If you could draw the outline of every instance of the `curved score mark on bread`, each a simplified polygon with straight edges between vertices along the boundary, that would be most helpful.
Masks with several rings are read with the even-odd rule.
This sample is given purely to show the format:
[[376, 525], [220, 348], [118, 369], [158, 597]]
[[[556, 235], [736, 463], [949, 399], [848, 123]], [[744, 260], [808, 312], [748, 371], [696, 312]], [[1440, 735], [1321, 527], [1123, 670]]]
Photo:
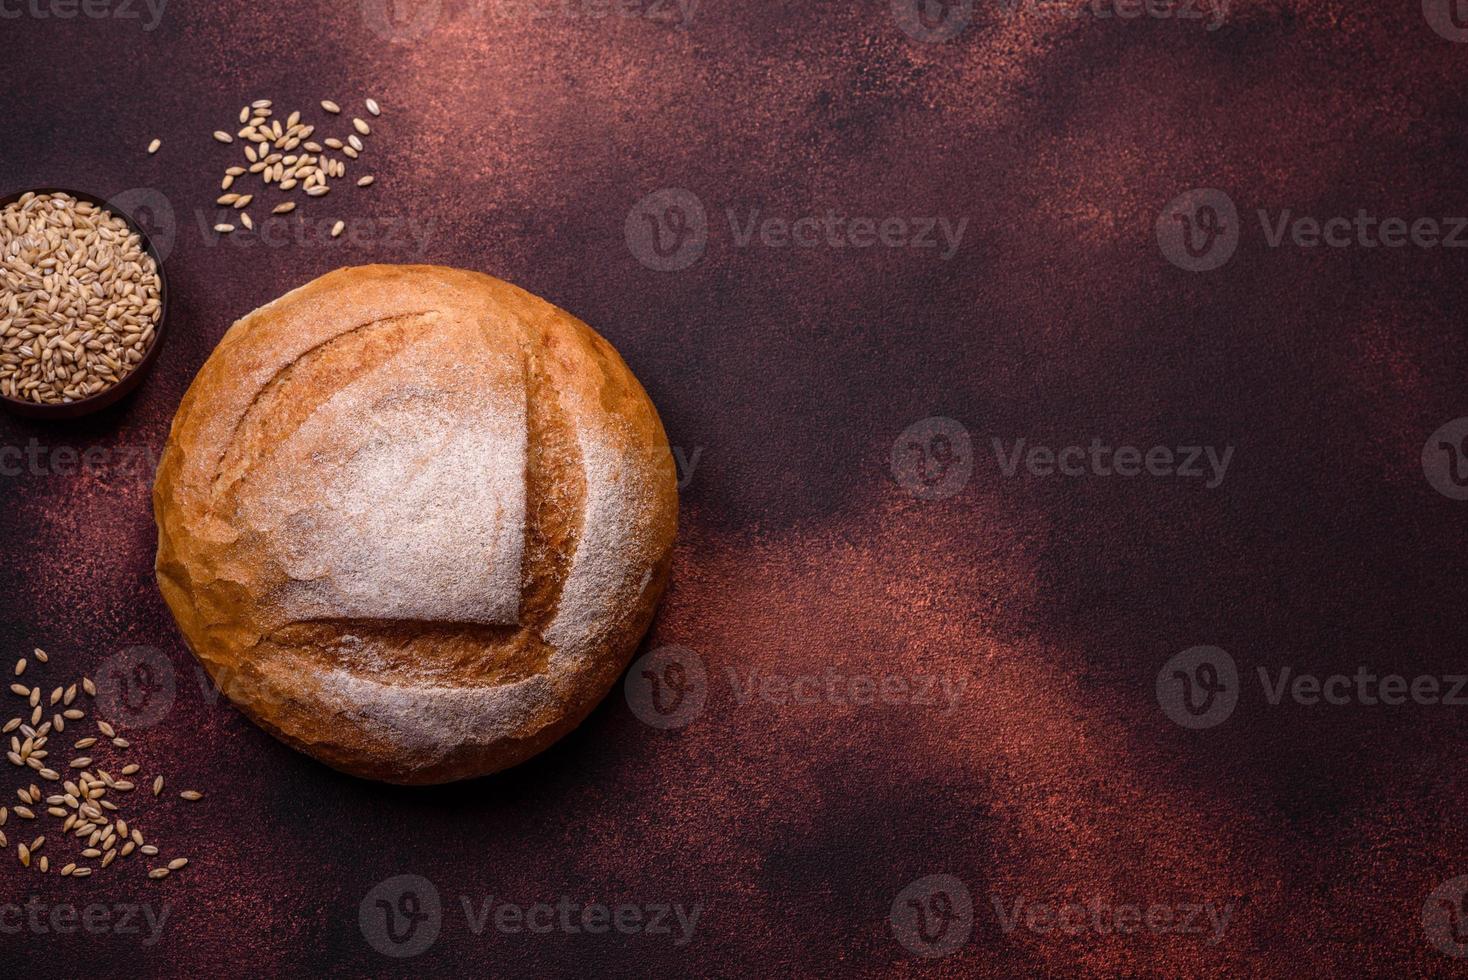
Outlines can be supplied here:
[[[522, 681], [543, 672], [551, 652], [538, 635], [518, 625], [499, 626], [476, 623], [439, 622], [427, 623], [403, 620], [321, 619], [294, 622], [272, 631], [262, 641], [289, 654], [287, 661], [297, 666], [304, 661], [370, 678], [382, 674], [411, 677], [415, 683], [460, 685], [457, 675], [471, 675], [489, 687]], [[434, 657], [422, 657], [421, 643], [432, 641]], [[486, 661], [483, 652], [493, 648], [496, 657]]]
[[542, 343], [524, 353], [528, 428], [526, 534], [522, 573], [521, 626], [542, 637], [554, 619], [581, 539], [587, 499], [587, 478], [576, 430], [567, 420], [554, 385], [542, 362]]
[[[279, 442], [287, 438], [310, 413], [299, 414], [296, 425], [271, 429], [270, 424], [281, 415], [274, 411], [279, 392], [299, 376], [305, 376], [301, 390], [292, 392], [297, 404], [322, 404], [338, 390], [374, 368], [379, 352], [374, 347], [390, 346], [393, 339], [406, 340], [411, 327], [420, 325], [423, 319], [436, 317], [436, 311], [429, 310], [390, 316], [365, 322], [317, 344], [277, 371], [253, 396], [239, 416], [215, 465], [207, 516], [214, 515], [220, 497], [248, 472], [250, 460], [243, 458], [246, 450], [259, 441]], [[338, 367], [326, 368], [327, 356], [353, 344], [359, 345], [346, 362], [355, 370], [349, 374]]]

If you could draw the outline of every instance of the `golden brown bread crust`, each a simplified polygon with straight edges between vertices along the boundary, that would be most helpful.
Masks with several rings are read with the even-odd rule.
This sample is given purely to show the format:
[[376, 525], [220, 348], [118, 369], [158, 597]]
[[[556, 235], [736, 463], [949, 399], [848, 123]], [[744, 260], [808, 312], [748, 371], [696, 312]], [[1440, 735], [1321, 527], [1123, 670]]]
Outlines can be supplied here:
[[429, 266], [370, 266], [335, 271], [250, 314], [232, 327], [196, 377], [174, 419], [154, 489], [160, 587], [190, 647], [225, 694], [262, 728], [335, 768], [364, 777], [406, 784], [440, 783], [494, 772], [530, 758], [575, 727], [608, 692], [645, 631], [666, 582], [677, 515], [676, 481], [665, 433], [647, 394], [613, 348], [586, 325], [537, 297], [486, 275]]

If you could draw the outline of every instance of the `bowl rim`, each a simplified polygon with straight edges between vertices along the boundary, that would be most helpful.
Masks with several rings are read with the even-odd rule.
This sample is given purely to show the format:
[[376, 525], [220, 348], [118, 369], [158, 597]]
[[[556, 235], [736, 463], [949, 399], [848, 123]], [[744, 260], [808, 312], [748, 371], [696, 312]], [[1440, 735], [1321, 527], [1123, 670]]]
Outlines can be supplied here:
[[22, 190], [0, 197], [0, 210], [18, 202], [27, 195], [64, 194], [103, 209], [121, 219], [129, 229], [138, 236], [145, 252], [153, 258], [158, 273], [160, 309], [153, 340], [136, 366], [117, 383], [94, 394], [71, 402], [41, 403], [13, 398], [0, 391], [0, 404], [16, 415], [33, 418], [76, 418], [102, 410], [121, 400], [137, 388], [158, 357], [166, 333], [169, 293], [167, 277], [163, 261], [152, 239], [130, 213], [100, 196], [66, 187], [46, 186]]

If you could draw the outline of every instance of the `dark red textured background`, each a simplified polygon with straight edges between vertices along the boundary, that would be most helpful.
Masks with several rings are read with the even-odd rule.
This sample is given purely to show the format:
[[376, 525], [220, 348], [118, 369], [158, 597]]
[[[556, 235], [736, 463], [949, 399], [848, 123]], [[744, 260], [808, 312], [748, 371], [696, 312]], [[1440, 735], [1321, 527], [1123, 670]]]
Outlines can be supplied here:
[[[1253, 211], [1409, 217], [1468, 215], [1463, 159], [1468, 49], [1429, 30], [1416, 0], [1236, 0], [1221, 31], [1173, 20], [1003, 15], [982, 3], [966, 31], [943, 45], [913, 41], [879, 0], [704, 1], [684, 28], [650, 18], [574, 18], [585, 7], [443, 0], [431, 34], [394, 43], [373, 32], [358, 2], [172, 2], [160, 20], [1, 18], [0, 192], [57, 184], [104, 194], [151, 187], [177, 212], [168, 346], [140, 392], [116, 412], [70, 425], [0, 419], [0, 445], [160, 450], [182, 392], [231, 321], [287, 290], [340, 265], [423, 260], [483, 270], [515, 282], [586, 319], [619, 348], [657, 402], [674, 444], [700, 458], [683, 500], [673, 584], [646, 645], [696, 650], [710, 673], [707, 710], [687, 728], [663, 733], [636, 720], [619, 688], [573, 737], [519, 770], [470, 785], [410, 792], [344, 778], [287, 749], [205, 693], [155, 588], [148, 467], [5, 477], [0, 515], [0, 653], [47, 647], [58, 674], [93, 670], [120, 647], [156, 646], [176, 668], [179, 692], [167, 721], [136, 739], [144, 768], [210, 790], [205, 802], [138, 807], [151, 836], [194, 859], [184, 875], [152, 884], [133, 863], [78, 883], [0, 862], [0, 902], [166, 902], [171, 919], [156, 947], [115, 936], [0, 935], [0, 975], [439, 975], [1252, 975], [1439, 974], [1465, 970], [1425, 938], [1420, 917], [1429, 892], [1468, 869], [1463, 707], [1269, 707], [1255, 685], [1226, 724], [1194, 733], [1170, 723], [1153, 695], [1161, 664], [1195, 643], [1225, 647], [1244, 671], [1453, 673], [1464, 665], [1466, 504], [1441, 497], [1424, 479], [1419, 455], [1430, 432], [1465, 413], [1464, 254], [1450, 249], [1267, 248]], [[416, 222], [432, 231], [425, 249], [390, 238], [253, 247], [204, 235], [220, 171], [237, 155], [209, 141], [249, 98], [271, 97], [284, 110], [373, 95], [386, 107], [365, 160], [379, 180], [370, 194], [343, 186], [305, 215]], [[1002, 476], [990, 438], [1236, 447], [1226, 481]], [[946, 216], [970, 221], [959, 252], [738, 247], [725, 209], [774, 215]], [[702, 905], [692, 943], [647, 936], [471, 934], [458, 896], [474, 899]], [[1225, 936], [1047, 935], [1002, 929], [993, 900], [1234, 903]], [[954, 709], [740, 702], [726, 671], [823, 672], [965, 679], [970, 694]], [[1194, 186], [1227, 190], [1246, 220], [1239, 253], [1218, 272], [1189, 274], [1162, 257], [1152, 227], [1165, 202]], [[447, 905], [442, 937], [417, 960], [386, 960], [362, 939], [357, 905], [377, 881], [406, 872], [431, 879]], [[975, 897], [972, 939], [949, 957], [923, 961], [894, 940], [887, 914], [904, 886], [934, 872], [960, 877]], [[892, 479], [887, 459], [899, 432], [930, 415], [958, 419], [974, 437], [974, 477], [946, 501], [915, 500]], [[639, 198], [670, 186], [697, 194], [713, 226], [702, 260], [680, 272], [650, 271], [628, 250], [623, 221]]]

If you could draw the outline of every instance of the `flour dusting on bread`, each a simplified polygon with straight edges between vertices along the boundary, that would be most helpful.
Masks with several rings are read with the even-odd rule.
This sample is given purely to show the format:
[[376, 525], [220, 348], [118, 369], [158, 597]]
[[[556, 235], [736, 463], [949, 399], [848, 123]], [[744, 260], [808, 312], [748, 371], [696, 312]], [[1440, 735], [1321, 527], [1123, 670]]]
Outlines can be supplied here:
[[397, 685], [383, 683], [345, 671], [333, 670], [319, 677], [325, 702], [334, 705], [340, 714], [363, 725], [374, 736], [412, 753], [420, 764], [428, 765], [465, 746], [483, 746], [524, 732], [553, 700], [551, 681], [544, 675], [497, 687], [454, 687], [442, 685]]
[[279, 601], [286, 621], [331, 618], [509, 624], [517, 622], [525, 516], [526, 409], [516, 361], [483, 349], [469, 349], [446, 334], [413, 346], [330, 397], [266, 460], [255, 466], [240, 493], [240, 516], [259, 531], [288, 578]]

